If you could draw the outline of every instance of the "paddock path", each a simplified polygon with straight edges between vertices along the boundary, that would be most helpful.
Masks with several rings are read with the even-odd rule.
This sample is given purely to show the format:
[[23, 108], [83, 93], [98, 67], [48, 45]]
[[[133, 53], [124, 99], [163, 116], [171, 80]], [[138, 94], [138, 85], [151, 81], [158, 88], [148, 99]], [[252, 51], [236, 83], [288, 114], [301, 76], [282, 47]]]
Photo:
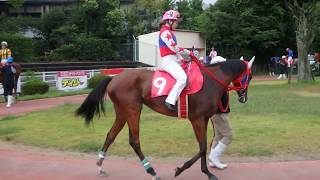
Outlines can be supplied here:
[[[143, 168], [136, 159], [112, 158], [105, 159], [105, 167], [110, 175], [107, 177], [98, 177], [95, 165], [96, 156], [90, 155], [76, 155], [65, 152], [60, 152], [45, 150], [27, 150], [25, 149], [21, 150], [13, 145], [7, 145], [8, 143], [0, 142], [0, 175], [1, 179], [19, 180], [44, 180], [58, 179], [71, 180], [75, 179], [80, 180], [95, 179], [100, 180], [104, 179], [109, 180], [121, 180], [125, 179], [138, 180], [150, 180], [151, 178], [145, 173]], [[247, 163], [229, 163], [229, 167], [223, 171], [214, 169], [210, 169], [219, 179], [224, 180], [286, 180], [297, 179], [320, 180], [320, 161], [292, 161], [290, 162]], [[192, 167], [176, 178], [173, 177], [175, 167], [182, 165], [184, 160], [179, 159], [168, 162], [163, 162], [159, 160], [152, 160], [151, 163], [163, 180], [204, 180], [208, 178], [201, 173], [199, 161]]]
[[[0, 141], [0, 179], [21, 179], [25, 180], [62, 179], [68, 180], [71, 179], [100, 179], [114, 180], [127, 179], [137, 180], [152, 179], [144, 171], [141, 165], [136, 159], [110, 158], [105, 161], [105, 165], [110, 177], [104, 178], [97, 176], [97, 171], [95, 165], [96, 156], [83, 154], [81, 155], [71, 155], [67, 152], [59, 152], [48, 150], [43, 150], [39, 149], [33, 150], [29, 148], [21, 148], [20, 145], [15, 145]], [[219, 179], [226, 180], [282, 180], [297, 179], [320, 180], [320, 160], [316, 161], [301, 161], [279, 162], [267, 162], [235, 163], [229, 163], [229, 167], [223, 171], [212, 169], [211, 170]], [[4, 104], [0, 104], [0, 118], [10, 115], [22, 115], [29, 112], [43, 110], [68, 103], [81, 103], [87, 95], [79, 95], [77, 96], [71, 96], [25, 101], [21, 101], [12, 108], [5, 108]], [[154, 167], [163, 180], [180, 179], [184, 180], [207, 179], [206, 176], [201, 173], [199, 160], [194, 166], [187, 170], [177, 178], [173, 178], [175, 166], [181, 166], [186, 159], [174, 159], [167, 161], [155, 160], [151, 161]], [[253, 80], [269, 80], [269, 77], [257, 77]]]

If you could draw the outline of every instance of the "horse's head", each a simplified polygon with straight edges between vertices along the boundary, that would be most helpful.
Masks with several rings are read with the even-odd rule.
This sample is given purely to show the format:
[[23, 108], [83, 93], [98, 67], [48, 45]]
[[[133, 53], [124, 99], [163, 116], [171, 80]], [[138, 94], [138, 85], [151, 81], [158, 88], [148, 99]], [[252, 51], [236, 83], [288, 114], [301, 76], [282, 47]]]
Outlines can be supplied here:
[[243, 103], [247, 102], [247, 97], [248, 87], [250, 82], [252, 78], [251, 68], [253, 63], [255, 59], [255, 57], [252, 58], [249, 62], [243, 61], [243, 60], [242, 56], [240, 59], [246, 64], [246, 69], [239, 77], [232, 81], [234, 87], [238, 95], [238, 98], [239, 102]]

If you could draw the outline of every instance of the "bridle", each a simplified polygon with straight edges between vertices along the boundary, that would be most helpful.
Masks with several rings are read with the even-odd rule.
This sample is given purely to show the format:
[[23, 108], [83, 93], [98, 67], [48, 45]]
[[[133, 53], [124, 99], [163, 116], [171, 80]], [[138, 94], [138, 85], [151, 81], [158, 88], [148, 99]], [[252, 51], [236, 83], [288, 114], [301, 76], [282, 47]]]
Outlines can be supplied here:
[[[225, 83], [218, 78], [204, 66], [202, 65], [196, 57], [192, 56], [192, 61], [193, 61], [199, 66], [201, 70], [205, 72], [211, 79], [216, 81], [228, 91], [236, 90], [234, 91], [244, 90], [248, 87], [251, 74], [251, 70], [252, 69], [248, 68], [248, 62], [246, 61], [242, 61], [246, 66], [246, 71], [243, 72], [239, 77], [232, 81], [232, 85], [229, 85]], [[239, 83], [239, 87], [238, 85]]]
[[236, 90], [237, 91], [246, 89], [249, 85], [250, 79], [250, 77], [252, 73], [250, 68], [248, 68], [248, 62], [246, 61], [241, 61], [244, 62], [246, 65], [246, 71], [245, 71], [236, 79], [232, 81], [233, 86], [231, 88], [230, 85], [228, 91], [232, 90]]

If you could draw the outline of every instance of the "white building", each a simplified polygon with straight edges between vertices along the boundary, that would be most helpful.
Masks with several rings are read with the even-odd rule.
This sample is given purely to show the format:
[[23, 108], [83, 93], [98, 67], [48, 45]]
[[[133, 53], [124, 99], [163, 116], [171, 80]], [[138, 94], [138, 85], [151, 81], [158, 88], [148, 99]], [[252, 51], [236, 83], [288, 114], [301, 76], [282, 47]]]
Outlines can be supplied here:
[[[137, 57], [136, 57], [138, 61], [149, 65], [156, 66], [160, 65], [161, 59], [158, 45], [159, 31], [158, 31], [156, 32], [155, 32], [138, 36], [138, 53]], [[200, 53], [200, 57], [205, 57], [206, 53], [206, 42], [204, 38], [202, 37], [200, 32], [185, 30], [176, 30], [174, 32], [177, 38], [178, 43], [178, 47], [180, 47], [190, 49], [194, 46], [199, 52]]]

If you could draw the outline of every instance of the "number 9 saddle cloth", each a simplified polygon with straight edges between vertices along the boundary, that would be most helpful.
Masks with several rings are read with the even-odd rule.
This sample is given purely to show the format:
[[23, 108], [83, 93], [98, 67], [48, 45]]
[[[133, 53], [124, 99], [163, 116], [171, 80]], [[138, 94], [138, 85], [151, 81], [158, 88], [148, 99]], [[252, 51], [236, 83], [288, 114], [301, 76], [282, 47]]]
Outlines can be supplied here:
[[[197, 92], [202, 88], [203, 84], [203, 76], [198, 65], [196, 63], [192, 62], [191, 63], [187, 62], [183, 62], [181, 65], [187, 75], [188, 79], [187, 85], [182, 92], [181, 95], [186, 94], [188, 95], [193, 94]], [[168, 95], [170, 91], [174, 85], [176, 81], [169, 73], [168, 73], [164, 71], [158, 70], [154, 72], [152, 80], [151, 97], [155, 97], [164, 96]]]

